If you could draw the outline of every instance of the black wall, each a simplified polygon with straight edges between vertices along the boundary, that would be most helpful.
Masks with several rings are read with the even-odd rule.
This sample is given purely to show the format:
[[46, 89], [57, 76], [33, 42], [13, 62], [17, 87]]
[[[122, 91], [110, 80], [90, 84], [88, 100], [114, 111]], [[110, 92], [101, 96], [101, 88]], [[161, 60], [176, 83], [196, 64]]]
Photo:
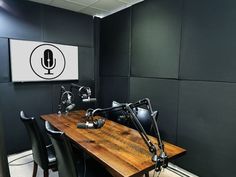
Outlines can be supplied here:
[[214, 177], [235, 176], [234, 159], [233, 151], [236, 147], [236, 143], [234, 139], [236, 119], [235, 99], [236, 95], [236, 65], [235, 61], [236, 55], [235, 51], [236, 45], [236, 10], [236, 2], [231, 0], [145, 0], [145, 1], [125, 10], [105, 18], [101, 22], [101, 48], [100, 52], [101, 100], [102, 106], [110, 106], [113, 99], [122, 102], [135, 101], [144, 97], [149, 97], [155, 109], [160, 110], [159, 124], [163, 138], [169, 141], [187, 149], [187, 154], [175, 162], [184, 168], [200, 176]]
[[[95, 52], [97, 50], [99, 37], [96, 37], [98, 29], [99, 32], [99, 21], [97, 18], [95, 24], [93, 17], [56, 8], [26, 1], [8, 0], [5, 3], [0, 9], [0, 93], [0, 111], [2, 115], [3, 123], [5, 130], [5, 137], [8, 155], [9, 154], [28, 149], [30, 148], [29, 140], [23, 124], [19, 121], [19, 111], [24, 110], [28, 115], [37, 117], [42, 129], [43, 127], [43, 122], [39, 119], [39, 115], [48, 113], [57, 112], [58, 99], [59, 95], [59, 89], [62, 84], [68, 87], [72, 81], [62, 82], [48, 82], [26, 83], [11, 83], [9, 51], [9, 38], [28, 40], [41, 41], [45, 41], [70, 45], [75, 45], [79, 46], [79, 79], [78, 83], [90, 86], [94, 92], [98, 82], [95, 78], [95, 75], [97, 75], [98, 69], [97, 57], [95, 57]], [[87, 105], [77, 102], [82, 107], [93, 106], [93, 104]]]

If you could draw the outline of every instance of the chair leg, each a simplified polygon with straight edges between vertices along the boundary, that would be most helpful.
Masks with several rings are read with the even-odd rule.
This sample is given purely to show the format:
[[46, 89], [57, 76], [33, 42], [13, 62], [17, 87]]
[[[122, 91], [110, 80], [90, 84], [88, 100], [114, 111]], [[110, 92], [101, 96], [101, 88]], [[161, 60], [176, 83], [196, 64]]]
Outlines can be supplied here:
[[146, 174], [145, 172], [145, 177], [149, 177], [149, 172], [147, 172]]
[[38, 165], [35, 161], [34, 163], [33, 169], [33, 173], [32, 177], [36, 177], [38, 166]]
[[44, 170], [44, 177], [48, 177], [49, 175], [48, 170]]

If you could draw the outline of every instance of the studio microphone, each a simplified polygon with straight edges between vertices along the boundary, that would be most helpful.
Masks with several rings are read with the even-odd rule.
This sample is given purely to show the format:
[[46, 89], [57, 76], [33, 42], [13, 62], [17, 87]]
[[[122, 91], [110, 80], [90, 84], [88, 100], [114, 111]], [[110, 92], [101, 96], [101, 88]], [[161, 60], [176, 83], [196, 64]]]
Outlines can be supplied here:
[[86, 129], [97, 129], [102, 127], [105, 123], [105, 119], [100, 119], [90, 122], [86, 121], [86, 123], [79, 123], [77, 124], [77, 128]]
[[76, 105], [72, 103], [72, 95], [68, 94], [67, 95], [67, 99], [66, 104], [68, 105], [65, 110], [67, 112], [71, 111], [75, 106]]
[[79, 123], [77, 124], [77, 128], [85, 129], [89, 129], [94, 128], [94, 124], [91, 122], [86, 121], [86, 123]]
[[82, 99], [82, 102], [95, 102], [96, 100], [96, 98], [91, 98], [90, 97]]
[[70, 104], [70, 105], [66, 107], [66, 112], [68, 112], [72, 110], [75, 106], [75, 104]]

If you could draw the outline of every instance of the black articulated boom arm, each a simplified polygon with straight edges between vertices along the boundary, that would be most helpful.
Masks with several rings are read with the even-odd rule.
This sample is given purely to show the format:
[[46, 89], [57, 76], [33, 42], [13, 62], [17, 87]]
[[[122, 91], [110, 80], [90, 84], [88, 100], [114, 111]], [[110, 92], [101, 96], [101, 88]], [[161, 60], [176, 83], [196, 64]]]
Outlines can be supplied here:
[[[121, 104], [118, 106], [101, 109], [99, 108], [92, 110], [94, 109], [88, 109], [86, 115], [89, 117], [93, 119], [94, 116], [100, 113], [112, 112], [119, 111], [124, 111], [126, 115], [127, 118], [131, 119], [142, 138], [148, 147], [149, 150], [152, 154], [152, 161], [156, 162], [156, 170], [160, 170], [161, 167], [167, 167], [168, 163], [167, 159], [168, 159], [164, 151], [164, 145], [160, 136], [159, 130], [158, 128], [157, 121], [158, 111], [153, 111], [152, 108], [149, 98], [145, 98], [134, 103], [125, 104]], [[154, 127], [158, 145], [160, 151], [157, 155], [157, 150], [154, 144], [152, 143], [143, 127], [138, 118], [136, 114], [136, 109], [139, 107], [143, 107], [141, 106], [145, 106], [150, 113], [152, 121]]]

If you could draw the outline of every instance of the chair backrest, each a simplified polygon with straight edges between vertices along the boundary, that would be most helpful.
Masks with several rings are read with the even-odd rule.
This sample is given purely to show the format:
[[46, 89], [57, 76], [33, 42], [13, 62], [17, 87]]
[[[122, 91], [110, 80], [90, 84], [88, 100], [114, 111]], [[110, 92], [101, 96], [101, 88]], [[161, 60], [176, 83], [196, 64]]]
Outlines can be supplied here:
[[30, 138], [32, 145], [33, 156], [34, 160], [42, 169], [47, 170], [48, 168], [48, 157], [45, 143], [39, 127], [34, 117], [29, 117], [25, 116], [24, 112], [22, 110], [20, 113], [20, 118], [24, 124], [26, 128]]
[[77, 177], [78, 171], [77, 173], [77, 169], [75, 165], [75, 161], [73, 157], [71, 145], [68, 139], [63, 132], [57, 130], [49, 124], [50, 123], [46, 121], [45, 124], [46, 130], [50, 139], [51, 139], [52, 143], [54, 147], [57, 159], [57, 163], [58, 167], [59, 177]]
[[[149, 110], [142, 108], [139, 107], [135, 109], [135, 112], [137, 117], [147, 134], [152, 135], [154, 135], [153, 126], [151, 115], [149, 111]], [[136, 128], [132, 122], [131, 120], [125, 120], [119, 117], [122, 117], [124, 113], [124, 111], [116, 111], [118, 112], [111, 113], [111, 115], [110, 116], [116, 119], [117, 122], [123, 124], [127, 126], [135, 129]], [[112, 105], [112, 107], [118, 106], [121, 104], [113, 100]]]

